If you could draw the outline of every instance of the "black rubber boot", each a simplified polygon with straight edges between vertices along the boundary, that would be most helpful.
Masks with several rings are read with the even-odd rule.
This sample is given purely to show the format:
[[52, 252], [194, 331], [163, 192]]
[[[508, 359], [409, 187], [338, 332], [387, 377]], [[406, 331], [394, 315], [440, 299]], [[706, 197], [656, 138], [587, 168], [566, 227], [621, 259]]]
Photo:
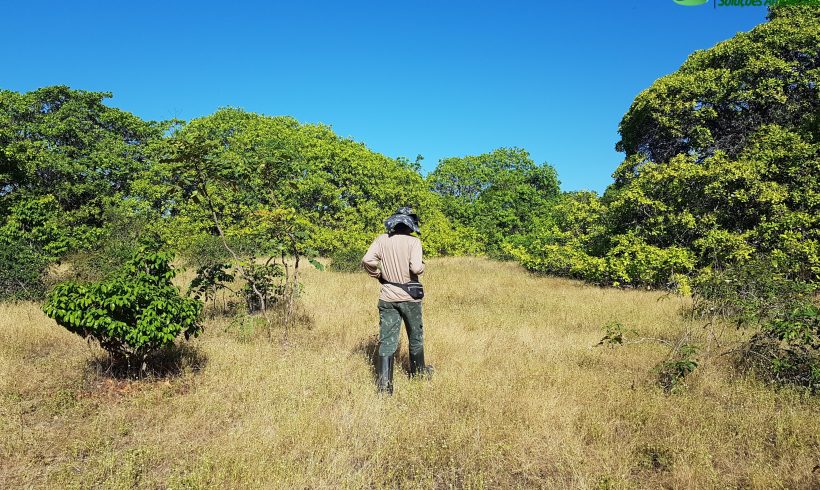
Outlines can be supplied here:
[[409, 358], [410, 360], [410, 376], [413, 377], [419, 376], [429, 380], [432, 376], [433, 372], [433, 367], [425, 364], [424, 352], [422, 348], [417, 354], [410, 354]]
[[393, 394], [393, 377], [394, 359], [393, 355], [387, 356], [383, 356], [379, 355], [377, 362], [377, 383], [378, 391], [381, 393]]

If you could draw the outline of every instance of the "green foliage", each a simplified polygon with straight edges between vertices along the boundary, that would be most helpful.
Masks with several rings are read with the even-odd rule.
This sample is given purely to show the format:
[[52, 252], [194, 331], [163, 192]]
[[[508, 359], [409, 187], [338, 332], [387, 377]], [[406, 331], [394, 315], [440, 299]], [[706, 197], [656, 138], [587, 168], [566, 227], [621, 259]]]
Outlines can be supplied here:
[[102, 101], [111, 94], [73, 90], [63, 86], [54, 86], [23, 94], [5, 90], [0, 91], [0, 173], [0, 216], [18, 216], [24, 228], [27, 222], [37, 225], [27, 231], [40, 241], [45, 253], [54, 257], [94, 241], [93, 230], [103, 224], [103, 211], [129, 194], [131, 180], [147, 166], [145, 149], [148, 142], [162, 136], [162, 126], [151, 123], [147, 123], [128, 113], [104, 105]]
[[229, 289], [228, 285], [234, 281], [235, 277], [229, 270], [232, 266], [228, 263], [206, 265], [199, 268], [195, 277], [190, 284], [187, 294], [198, 300], [205, 302], [211, 300], [215, 300], [216, 293], [223, 289]]
[[248, 282], [242, 287], [241, 291], [250, 313], [261, 311], [272, 304], [282, 301], [290, 292], [286, 280], [285, 271], [282, 265], [278, 264], [267, 264], [263, 265], [253, 264], [247, 264], [244, 277]]
[[3, 265], [0, 269], [0, 298], [41, 298], [44, 291], [43, 279], [47, 265], [70, 254], [96, 247], [106, 234], [106, 211], [128, 195], [129, 183], [146, 164], [143, 151], [147, 142], [161, 136], [161, 128], [122, 111], [105, 106], [102, 101], [111, 94], [74, 90], [58, 85], [23, 94], [0, 89], [0, 243]]
[[444, 159], [426, 179], [430, 187], [440, 198], [442, 210], [448, 219], [464, 228], [472, 228], [481, 239], [487, 252], [493, 255], [504, 255], [502, 243], [511, 237], [528, 233], [539, 216], [549, 213], [550, 208], [559, 192], [557, 175], [553, 167], [546, 165], [535, 165], [526, 151], [515, 148], [509, 149], [503, 148], [484, 155]]
[[804, 387], [816, 393], [820, 390], [820, 311], [815, 304], [805, 302], [785, 311], [781, 310], [772, 318], [764, 323], [761, 328], [744, 347], [741, 364], [751, 368], [766, 379], [782, 384], [789, 384]]
[[721, 269], [703, 271], [694, 281], [693, 309], [695, 313], [711, 318], [717, 317], [738, 322], [738, 326], [754, 327], [757, 331], [740, 350], [739, 363], [741, 367], [755, 371], [765, 379], [782, 384], [793, 384], [817, 391], [820, 386], [820, 326], [817, 315], [818, 309], [813, 303], [813, 296], [817, 289], [817, 283], [807, 283], [789, 277], [790, 268], [782, 266], [771, 257], [761, 256], [742, 264], [737, 264]]
[[699, 267], [720, 267], [733, 262], [742, 262], [761, 252], [783, 260], [790, 259], [790, 275], [814, 282], [820, 273], [819, 221], [820, 169], [820, 99], [817, 92], [817, 71], [820, 67], [820, 9], [784, 7], [772, 9], [772, 20], [707, 50], [694, 53], [676, 73], [663, 77], [638, 96], [621, 123], [619, 148], [628, 156], [615, 173], [615, 183], [606, 193], [612, 235], [634, 230], [652, 246], [681, 246], [695, 253]]
[[[784, 10], [772, 9], [771, 21], [706, 50], [694, 52], [676, 73], [662, 78], [638, 96], [620, 126], [622, 138], [617, 147], [629, 156], [640, 154], [651, 162], [669, 162], [674, 155], [694, 155], [700, 160], [721, 151], [731, 158], [740, 154], [745, 147], [747, 139], [765, 125], [777, 125], [804, 134], [812, 134], [818, 127], [816, 74], [818, 55], [818, 24], [820, 9], [814, 8], [794, 9], [787, 6]], [[640, 160], [634, 160], [617, 171], [619, 182], [627, 181], [639, 171]]]
[[627, 284], [644, 284], [668, 286], [676, 273], [689, 273], [694, 268], [694, 260], [691, 252], [681, 247], [672, 247], [662, 248], [648, 244], [641, 238], [632, 233], [617, 236], [613, 240], [613, 246], [608, 252], [606, 257], [607, 261], [608, 278], [614, 285]]
[[335, 271], [344, 272], [358, 272], [362, 270], [361, 261], [366, 251], [366, 247], [349, 247], [334, 251], [330, 257], [331, 261], [331, 269]]
[[40, 253], [49, 261], [55, 261], [69, 251], [77, 249], [87, 245], [99, 237], [98, 231], [85, 226], [75, 226], [65, 219], [66, 215], [60, 208], [56, 199], [52, 194], [41, 196], [27, 196], [19, 201], [13, 203], [9, 208], [3, 225], [0, 229], [0, 239], [16, 240], [25, 243], [27, 247]]
[[779, 340], [789, 344], [810, 346], [816, 349], [820, 347], [820, 310], [817, 306], [810, 304], [803, 304], [789, 312], [781, 318], [773, 320], [767, 327], [767, 331]]
[[483, 236], [473, 227], [454, 223], [440, 210], [441, 202], [419, 173], [421, 160], [391, 159], [370, 151], [363, 144], [337, 136], [325, 125], [303, 125], [288, 117], [270, 117], [228, 108], [189, 123], [149, 123], [103, 103], [108, 93], [87, 92], [57, 85], [24, 94], [0, 91], [0, 214], [3, 218], [0, 236], [9, 263], [24, 262], [26, 272], [3, 268], [3, 297], [36, 297], [43, 292], [42, 276], [48, 263], [68, 260], [72, 276], [83, 281], [98, 280], [120, 266], [139, 245], [170, 246], [198, 268], [230, 260], [238, 268], [238, 258], [253, 260], [260, 255], [313, 256], [364, 247], [382, 230], [384, 219], [399, 206], [412, 205], [422, 215], [423, 237], [428, 256], [484, 252]]
[[787, 384], [805, 388], [815, 393], [820, 392], [820, 316], [816, 305], [805, 304], [783, 314], [778, 318], [770, 321], [744, 346], [740, 359], [740, 365], [754, 371], [765, 379], [781, 384]]
[[[173, 226], [166, 229], [169, 242], [181, 246], [193, 237], [216, 234], [211, 215], [216, 212], [227, 236], [237, 245], [248, 235], [253, 223], [264, 223], [259, 213], [268, 213], [267, 217], [285, 218], [284, 213], [292, 213], [287, 219], [300, 221], [305, 237], [300, 246], [322, 254], [329, 254], [337, 249], [367, 243], [382, 230], [384, 219], [400, 205], [414, 206], [423, 217], [435, 207], [435, 201], [415, 167], [407, 162], [390, 159], [369, 150], [363, 144], [336, 136], [328, 127], [320, 125], [303, 125], [288, 117], [272, 117], [231, 109], [223, 109], [214, 114], [183, 125], [163, 144], [154, 146], [153, 152], [158, 163], [152, 171], [151, 178], [139, 184], [147, 199], [155, 199]], [[247, 250], [258, 250], [259, 243], [255, 239], [245, 242]], [[244, 255], [244, 247], [237, 247], [237, 254]], [[206, 205], [207, 200], [213, 204], [213, 210]]]
[[464, 255], [481, 255], [485, 249], [485, 239], [474, 226], [463, 225], [450, 219], [439, 209], [440, 205], [439, 201], [435, 200], [432, 208], [428, 208], [421, 223], [421, 240], [426, 257]]
[[610, 346], [621, 345], [624, 343], [626, 334], [636, 334], [637, 332], [633, 329], [628, 328], [619, 322], [615, 321], [611, 321], [604, 326], [605, 336], [598, 342], [597, 346], [606, 345]]
[[614, 175], [615, 181], [601, 199], [589, 194], [564, 194], [549, 219], [541, 219], [524, 240], [508, 240], [505, 251], [531, 270], [575, 277], [603, 284], [666, 287], [689, 293], [692, 277], [746, 264], [758, 255], [766, 255], [787, 278], [808, 283], [816, 282], [820, 276], [820, 126], [817, 76], [820, 64], [820, 9], [801, 6], [773, 7], [771, 21], [712, 48], [692, 54], [676, 73], [661, 78], [637, 97], [620, 124], [621, 140], [616, 147], [627, 156]]
[[566, 223], [557, 224], [519, 245], [508, 242], [505, 246], [505, 251], [527, 268], [534, 271], [578, 278], [597, 283], [619, 286], [636, 286], [649, 285], [675, 289], [688, 286], [686, 275], [693, 271], [695, 261], [691, 252], [681, 247], [662, 248], [650, 245], [633, 232], [609, 238], [609, 248], [602, 257], [592, 253], [602, 238], [576, 234]]
[[679, 391], [684, 385], [685, 378], [695, 370], [698, 365], [697, 355], [699, 350], [696, 345], [684, 344], [674, 351], [674, 357], [663, 362], [656, 367], [659, 385], [668, 393]]
[[48, 264], [55, 261], [69, 250], [76, 248], [82, 243], [86, 243], [99, 234], [85, 227], [71, 227], [64, 221], [65, 214], [51, 194], [39, 197], [30, 197], [10, 204], [0, 230], [0, 259], [4, 267], [0, 267], [0, 298], [33, 299], [40, 299], [45, 291], [43, 280]]
[[713, 317], [717, 316], [735, 320], [742, 325], [762, 324], [771, 321], [784, 312], [789, 311], [809, 301], [815, 286], [803, 282], [790, 279], [769, 257], [758, 257], [743, 264], [735, 264], [722, 269], [711, 269], [703, 271], [694, 281], [694, 311], [703, 316]]
[[7, 300], [33, 300], [40, 299], [44, 296], [46, 288], [44, 280], [45, 271], [48, 264], [48, 258], [31, 247], [21, 239], [13, 237], [0, 237], [0, 299]]
[[174, 343], [178, 335], [183, 334], [186, 339], [199, 333], [201, 329], [198, 319], [203, 305], [199, 301], [182, 297], [170, 281], [176, 273], [170, 265], [171, 254], [155, 252], [145, 250], [130, 260], [119, 271], [103, 281], [84, 284], [71, 281], [58, 284], [49, 295], [43, 309], [45, 313], [66, 329], [83, 337], [97, 341], [115, 360], [122, 359], [144, 362], [150, 353]]
[[79, 251], [66, 254], [61, 260], [68, 264], [68, 278], [83, 282], [98, 281], [112, 274], [123, 266], [136, 254], [140, 253], [143, 248], [158, 250], [165, 246], [154, 229], [155, 225], [143, 215], [120, 203], [105, 210], [103, 217], [103, 227], [95, 229], [96, 239], [94, 243], [83, 246]]

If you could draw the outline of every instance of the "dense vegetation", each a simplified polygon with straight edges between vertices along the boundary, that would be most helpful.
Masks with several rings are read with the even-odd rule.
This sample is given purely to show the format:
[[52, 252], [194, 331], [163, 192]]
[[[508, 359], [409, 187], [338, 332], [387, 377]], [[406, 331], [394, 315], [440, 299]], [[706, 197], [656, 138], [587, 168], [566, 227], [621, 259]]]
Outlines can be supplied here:
[[[590, 192], [560, 192], [557, 173], [550, 165], [535, 163], [524, 149], [502, 148], [483, 155], [443, 159], [427, 177], [420, 175], [420, 161], [385, 157], [352, 140], [338, 137], [330, 128], [228, 108], [192, 121], [149, 122], [103, 103], [110, 94], [57, 86], [24, 93], [0, 92], [0, 298], [42, 299], [52, 285], [55, 264], [69, 263], [68, 279], [105, 285], [137, 250], [172, 250], [200, 271], [191, 292], [203, 298], [238, 278], [244, 282], [241, 295], [250, 313], [282, 305], [287, 324], [293, 316], [293, 299], [299, 294], [299, 260], [328, 255], [341, 270], [355, 264], [387, 215], [403, 204], [415, 207], [422, 218], [422, 238], [427, 255], [482, 255], [515, 259], [532, 271], [579, 278], [602, 285], [665, 288], [697, 296], [700, 313], [725, 315], [758, 325], [769, 349], [786, 370], [801, 364], [811, 386], [820, 382], [816, 353], [820, 340], [812, 299], [820, 274], [820, 8], [802, 5], [772, 8], [769, 22], [705, 51], [695, 52], [675, 73], [661, 78], [638, 96], [621, 122], [618, 149], [626, 154], [603, 197]], [[61, 285], [56, 292], [80, 294]]]
[[664, 286], [687, 286], [687, 277], [714, 272], [765, 255], [772, 268], [796, 280], [816, 282], [820, 274], [820, 88], [820, 8], [790, 7], [773, 10], [770, 21], [708, 50], [693, 53], [677, 72], [661, 78], [637, 97], [620, 124], [621, 139], [616, 146], [627, 155], [614, 174], [614, 182], [600, 199], [586, 193], [567, 196], [552, 225], [536, 230], [531, 240], [509, 252], [533, 270], [572, 276], [601, 283]]

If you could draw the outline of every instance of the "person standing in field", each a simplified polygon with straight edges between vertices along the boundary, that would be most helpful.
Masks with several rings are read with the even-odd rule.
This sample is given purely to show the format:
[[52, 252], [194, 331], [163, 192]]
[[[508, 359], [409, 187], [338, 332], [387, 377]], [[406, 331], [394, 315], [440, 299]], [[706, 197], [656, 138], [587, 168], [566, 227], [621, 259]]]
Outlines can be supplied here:
[[422, 248], [420, 240], [411, 233], [420, 233], [418, 217], [410, 207], [402, 207], [385, 221], [386, 233], [379, 235], [372, 243], [362, 260], [362, 265], [370, 276], [379, 280], [381, 284], [378, 306], [380, 318], [380, 329], [379, 350], [377, 364], [377, 384], [379, 392], [393, 394], [393, 375], [394, 355], [398, 347], [401, 323], [404, 322], [408, 335], [411, 376], [421, 375], [430, 376], [433, 367], [425, 365], [423, 339], [422, 302], [423, 293], [417, 277], [424, 272], [425, 266], [422, 260]]

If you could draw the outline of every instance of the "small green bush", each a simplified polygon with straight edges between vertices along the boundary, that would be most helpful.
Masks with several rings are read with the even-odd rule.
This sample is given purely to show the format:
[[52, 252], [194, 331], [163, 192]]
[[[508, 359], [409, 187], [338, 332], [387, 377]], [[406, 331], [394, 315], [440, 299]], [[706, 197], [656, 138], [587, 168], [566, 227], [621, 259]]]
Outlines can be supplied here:
[[195, 277], [190, 284], [188, 291], [188, 295], [202, 301], [212, 299], [216, 292], [222, 289], [235, 280], [235, 276], [230, 272], [231, 264], [226, 263], [203, 266], [199, 268]]
[[694, 284], [694, 311], [706, 317], [721, 317], [735, 321], [740, 326], [754, 327], [757, 331], [741, 348], [737, 361], [740, 367], [754, 372], [763, 379], [783, 385], [801, 386], [815, 392], [820, 391], [820, 311], [813, 301], [813, 295], [817, 289], [817, 284], [804, 282], [788, 276], [771, 257], [763, 256], [741, 263], [736, 263], [719, 270], [705, 270], [696, 278]]
[[658, 384], [663, 388], [665, 392], [670, 393], [677, 391], [684, 386], [684, 379], [695, 370], [698, 365], [697, 355], [699, 350], [697, 346], [687, 344], [683, 344], [677, 350], [674, 358], [665, 361], [659, 364], [656, 368], [658, 376]]
[[808, 301], [816, 285], [791, 279], [784, 272], [774, 265], [771, 258], [762, 256], [752, 260], [727, 266], [722, 269], [708, 269], [701, 272], [695, 279], [693, 286], [696, 312], [703, 316], [731, 318], [744, 325], [768, 322]]
[[[245, 269], [246, 279], [251, 277], [256, 287], [255, 292], [249, 280], [243, 287], [240, 292], [246, 303], [247, 307], [249, 313], [263, 312], [268, 308], [278, 303], [283, 303], [286, 299], [287, 289], [285, 283], [285, 271], [282, 265], [278, 264], [249, 264]], [[297, 295], [299, 290], [297, 286], [294, 291]], [[264, 309], [262, 303], [263, 299], [265, 304]], [[258, 297], [261, 293], [262, 298]]]
[[349, 246], [347, 247], [341, 248], [333, 252], [330, 257], [331, 261], [331, 270], [342, 272], [357, 272], [362, 270], [361, 260], [366, 252], [366, 247]]
[[200, 301], [183, 297], [171, 282], [176, 273], [170, 265], [171, 254], [143, 250], [107, 279], [97, 282], [83, 284], [71, 281], [58, 284], [48, 296], [43, 309], [46, 314], [68, 330], [85, 338], [97, 341], [111, 356], [114, 361], [126, 361], [130, 367], [136, 360], [141, 364], [140, 371], [146, 368], [145, 361], [150, 353], [173, 344], [176, 338], [183, 333], [186, 339], [200, 333], [199, 317], [203, 306]]
[[598, 342], [597, 346], [606, 345], [612, 347], [616, 345], [623, 345], [625, 341], [625, 337], [627, 333], [632, 334], [637, 334], [636, 330], [626, 327], [618, 321], [610, 321], [603, 327], [605, 334], [603, 338]]
[[504, 252], [531, 271], [577, 278], [599, 284], [619, 286], [648, 286], [672, 289], [680, 289], [680, 281], [694, 268], [694, 260], [690, 252], [679, 247], [661, 248], [649, 245], [633, 235], [623, 235], [612, 238], [616, 245], [602, 257], [590, 255], [579, 244], [572, 242], [568, 244], [545, 244], [535, 247], [507, 245]]
[[779, 318], [770, 321], [764, 325], [759, 333], [755, 334], [745, 346], [740, 361], [741, 365], [752, 370], [765, 379], [783, 385], [791, 385], [805, 388], [815, 393], [820, 392], [820, 308], [810, 304], [805, 304], [785, 313]]
[[45, 293], [45, 285], [44, 280], [46, 267], [49, 259], [23, 241], [0, 236], [0, 300], [41, 300]]

